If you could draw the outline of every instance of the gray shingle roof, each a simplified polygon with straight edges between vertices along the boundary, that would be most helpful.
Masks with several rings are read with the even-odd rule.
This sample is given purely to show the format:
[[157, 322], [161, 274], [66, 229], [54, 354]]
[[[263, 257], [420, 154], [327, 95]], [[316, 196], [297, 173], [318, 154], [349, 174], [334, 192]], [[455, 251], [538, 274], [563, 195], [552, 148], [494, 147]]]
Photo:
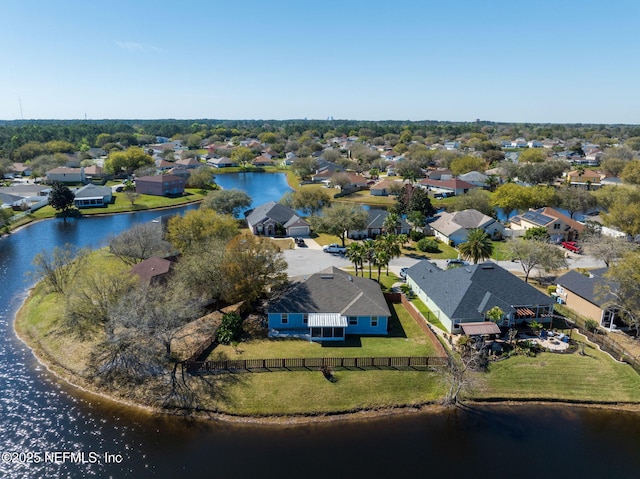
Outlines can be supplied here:
[[310, 276], [305, 280], [294, 284], [278, 299], [270, 303], [267, 312], [274, 313], [284, 312], [293, 313], [340, 313], [345, 316], [391, 316], [390, 312], [383, 294], [376, 282], [367, 278], [355, 277], [334, 267], [330, 267]]
[[493, 262], [489, 262], [442, 271], [426, 260], [408, 269], [407, 274], [449, 318], [479, 318], [489, 309], [494, 306], [498, 306], [506, 312], [512, 311], [514, 306], [523, 306], [546, 305], [553, 303], [552, 299]]
[[[371, 209], [368, 213], [368, 220], [367, 229], [378, 229], [382, 228], [385, 220], [389, 214], [389, 212], [385, 210], [375, 209]], [[403, 218], [399, 217], [400, 228], [405, 229], [411, 229], [411, 227]]]
[[295, 216], [297, 217], [295, 211], [281, 204], [272, 201], [254, 208], [246, 217], [248, 223], [252, 225], [259, 224], [268, 218], [280, 224], [284, 225], [288, 222]]
[[603, 276], [608, 270], [608, 268], [601, 268], [589, 271], [590, 276], [587, 276], [574, 270], [569, 271], [557, 279], [557, 284], [597, 306], [601, 306], [613, 297], [609, 295], [603, 297], [599, 292], [599, 288], [608, 283], [608, 279]]

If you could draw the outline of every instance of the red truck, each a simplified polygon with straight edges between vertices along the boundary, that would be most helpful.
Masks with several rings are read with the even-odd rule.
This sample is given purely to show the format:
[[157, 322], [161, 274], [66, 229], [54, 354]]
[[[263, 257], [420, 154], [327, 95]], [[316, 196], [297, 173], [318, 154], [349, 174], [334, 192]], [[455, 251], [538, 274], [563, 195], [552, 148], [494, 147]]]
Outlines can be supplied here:
[[579, 254], [582, 252], [581, 248], [576, 242], [572, 241], [561, 242], [561, 246], [569, 251]]

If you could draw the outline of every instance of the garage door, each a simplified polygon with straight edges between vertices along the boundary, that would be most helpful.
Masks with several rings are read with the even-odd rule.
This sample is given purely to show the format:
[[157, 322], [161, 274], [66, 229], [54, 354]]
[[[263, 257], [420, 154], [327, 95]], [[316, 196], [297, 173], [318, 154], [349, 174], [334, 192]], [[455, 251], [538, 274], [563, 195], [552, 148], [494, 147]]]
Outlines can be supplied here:
[[296, 236], [305, 236], [309, 235], [310, 231], [308, 226], [298, 226], [294, 227], [290, 227], [289, 230], [289, 236], [295, 237]]

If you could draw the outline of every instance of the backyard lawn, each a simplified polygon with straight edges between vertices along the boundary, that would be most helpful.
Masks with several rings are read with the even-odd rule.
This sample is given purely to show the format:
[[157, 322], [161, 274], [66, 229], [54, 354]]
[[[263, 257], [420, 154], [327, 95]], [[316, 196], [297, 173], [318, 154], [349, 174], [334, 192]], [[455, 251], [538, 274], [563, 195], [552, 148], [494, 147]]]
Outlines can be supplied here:
[[239, 343], [236, 347], [229, 345], [219, 345], [213, 350], [208, 359], [251, 359], [319, 357], [369, 357], [378, 356], [382, 357], [415, 356], [433, 356], [437, 355], [435, 347], [401, 304], [390, 304], [392, 315], [390, 322], [391, 328], [388, 336], [351, 336], [344, 342], [330, 342], [318, 343], [300, 339], [257, 339]]
[[[640, 376], [629, 365], [618, 363], [592, 345], [586, 342], [584, 357], [578, 353], [568, 354], [542, 353], [534, 357], [514, 356], [506, 360], [490, 364], [489, 373], [478, 373], [479, 385], [471, 397], [478, 398], [489, 397], [493, 398], [516, 399], [528, 398], [535, 399], [571, 400], [605, 402], [640, 402]], [[574, 338], [585, 343], [585, 337], [573, 331]]]

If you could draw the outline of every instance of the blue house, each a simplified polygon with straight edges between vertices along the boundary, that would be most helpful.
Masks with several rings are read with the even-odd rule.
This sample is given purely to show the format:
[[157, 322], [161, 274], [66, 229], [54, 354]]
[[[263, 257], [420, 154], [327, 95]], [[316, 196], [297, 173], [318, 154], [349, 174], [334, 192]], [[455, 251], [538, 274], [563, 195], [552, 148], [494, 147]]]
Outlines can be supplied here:
[[334, 267], [330, 267], [292, 284], [290, 288], [267, 307], [269, 332], [269, 337], [294, 337], [308, 339], [314, 341], [344, 341], [346, 334], [377, 335], [386, 335], [389, 318], [391, 314], [383, 294], [376, 282], [367, 278], [355, 277]]

